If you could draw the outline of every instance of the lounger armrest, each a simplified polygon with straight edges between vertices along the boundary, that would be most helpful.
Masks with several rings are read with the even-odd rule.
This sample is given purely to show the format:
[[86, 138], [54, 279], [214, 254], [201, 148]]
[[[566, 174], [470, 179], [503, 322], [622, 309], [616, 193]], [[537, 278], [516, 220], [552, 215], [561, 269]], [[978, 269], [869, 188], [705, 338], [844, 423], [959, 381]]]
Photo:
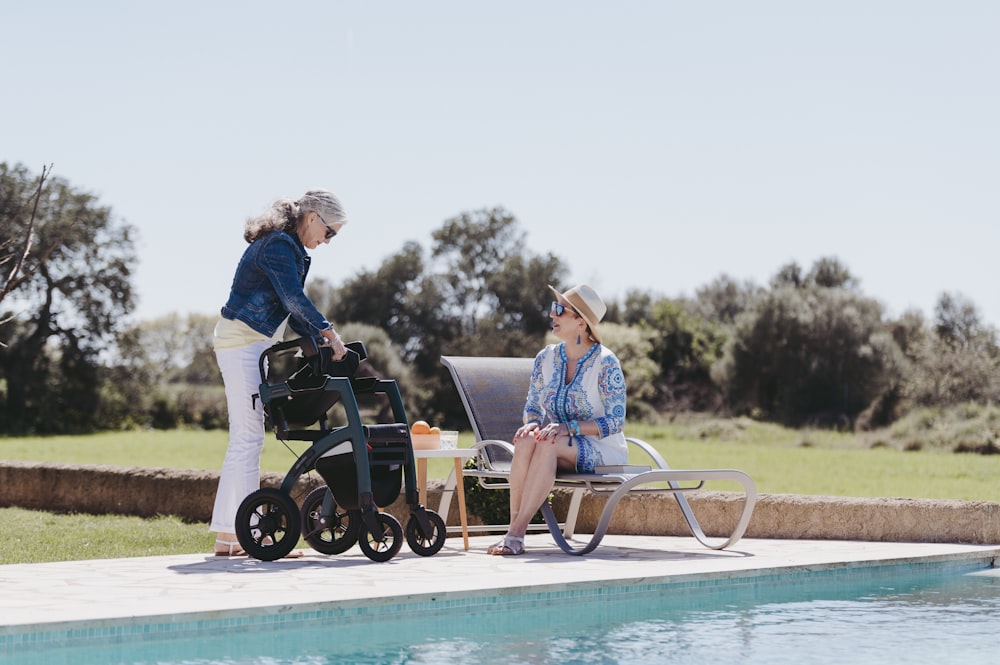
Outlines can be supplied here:
[[475, 443], [472, 447], [480, 453], [475, 457], [478, 470], [499, 473], [509, 473], [510, 463], [514, 454], [514, 446], [507, 441], [499, 440], [484, 440]]
[[638, 448], [651, 459], [653, 468], [667, 469], [670, 468], [666, 461], [652, 445], [640, 439], [630, 437], [626, 437], [627, 443]]

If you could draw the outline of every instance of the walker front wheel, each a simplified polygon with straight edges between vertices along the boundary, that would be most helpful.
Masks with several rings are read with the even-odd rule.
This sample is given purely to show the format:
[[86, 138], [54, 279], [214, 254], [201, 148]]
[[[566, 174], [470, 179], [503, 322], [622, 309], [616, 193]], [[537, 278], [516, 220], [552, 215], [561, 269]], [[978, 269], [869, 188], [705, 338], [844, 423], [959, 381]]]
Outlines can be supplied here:
[[301, 532], [301, 520], [297, 504], [290, 496], [272, 488], [263, 488], [252, 493], [241, 503], [236, 516], [235, 531], [241, 546], [252, 557], [265, 561], [273, 561], [287, 556], [298, 543]]
[[422, 532], [419, 521], [415, 515], [411, 515], [406, 526], [406, 540], [411, 550], [421, 556], [431, 556], [437, 553], [444, 545], [447, 535], [446, 525], [443, 518], [438, 513], [428, 510], [423, 511], [431, 525], [431, 532], [426, 534]]
[[362, 519], [361, 531], [358, 542], [363, 553], [372, 561], [381, 562], [388, 561], [400, 551], [403, 541], [403, 528], [395, 517], [387, 513], [378, 513], [376, 518], [382, 530], [382, 541], [377, 540], [368, 529]]

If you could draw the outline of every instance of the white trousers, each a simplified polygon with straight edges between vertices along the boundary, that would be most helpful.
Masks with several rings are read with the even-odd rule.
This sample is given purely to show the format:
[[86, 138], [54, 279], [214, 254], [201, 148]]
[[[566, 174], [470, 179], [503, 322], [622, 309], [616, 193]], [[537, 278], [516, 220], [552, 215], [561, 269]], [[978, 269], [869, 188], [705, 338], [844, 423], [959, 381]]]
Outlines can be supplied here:
[[229, 417], [229, 443], [222, 467], [210, 525], [210, 531], [233, 533], [236, 513], [243, 499], [260, 487], [260, 458], [265, 438], [263, 409], [259, 398], [255, 401], [252, 396], [258, 392], [261, 380], [258, 363], [261, 354], [273, 344], [273, 340], [265, 340], [242, 347], [215, 351], [224, 382]]

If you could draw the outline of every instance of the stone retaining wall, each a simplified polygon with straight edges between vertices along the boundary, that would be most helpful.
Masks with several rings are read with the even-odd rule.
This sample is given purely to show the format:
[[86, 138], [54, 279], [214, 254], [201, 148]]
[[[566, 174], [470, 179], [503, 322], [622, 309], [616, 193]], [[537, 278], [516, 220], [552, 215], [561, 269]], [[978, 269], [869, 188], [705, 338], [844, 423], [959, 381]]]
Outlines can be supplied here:
[[[979, 501], [847, 498], [804, 495], [762, 494], [759, 498], [745, 537], [760, 538], [815, 539], [1000, 544], [1000, 503]], [[98, 514], [111, 513], [143, 516], [174, 515], [194, 521], [209, 521], [218, 480], [218, 472], [103, 466], [0, 462], [0, 505], [52, 511], [71, 511]], [[688, 535], [687, 527], [673, 497], [667, 495], [633, 494], [621, 500], [610, 526], [609, 532], [648, 535]], [[693, 509], [708, 536], [726, 536], [736, 523], [742, 506], [742, 495], [736, 493], [701, 491], [688, 494]], [[588, 495], [583, 501], [577, 528], [578, 533], [591, 533], [595, 527], [606, 496]], [[402, 497], [387, 509], [405, 524], [407, 509]], [[304, 477], [294, 490], [299, 501], [318, 481]], [[554, 493], [557, 515], [565, 507], [569, 492], [560, 489]], [[283, 474], [264, 474], [263, 486], [279, 486]], [[453, 502], [448, 524], [458, 524], [456, 502]], [[434, 497], [428, 502], [432, 508], [438, 504]], [[432, 484], [429, 494], [441, 486]]]

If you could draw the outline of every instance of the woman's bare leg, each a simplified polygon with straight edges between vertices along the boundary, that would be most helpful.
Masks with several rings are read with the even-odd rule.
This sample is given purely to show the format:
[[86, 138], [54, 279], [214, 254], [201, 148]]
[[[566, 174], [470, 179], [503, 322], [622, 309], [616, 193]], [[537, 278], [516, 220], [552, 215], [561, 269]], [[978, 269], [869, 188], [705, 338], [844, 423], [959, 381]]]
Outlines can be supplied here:
[[577, 450], [576, 445], [567, 445], [570, 441], [569, 437], [558, 437], [552, 442], [536, 442], [518, 493], [518, 509], [516, 515], [512, 509], [508, 536], [523, 537], [532, 518], [547, 498], [553, 487], [558, 468], [574, 469], [576, 464]]
[[513, 523], [520, 511], [523, 491], [530, 466], [538, 444], [532, 435], [514, 439], [515, 452], [511, 465], [509, 477], [510, 488], [509, 492], [510, 498], [510, 521]]

